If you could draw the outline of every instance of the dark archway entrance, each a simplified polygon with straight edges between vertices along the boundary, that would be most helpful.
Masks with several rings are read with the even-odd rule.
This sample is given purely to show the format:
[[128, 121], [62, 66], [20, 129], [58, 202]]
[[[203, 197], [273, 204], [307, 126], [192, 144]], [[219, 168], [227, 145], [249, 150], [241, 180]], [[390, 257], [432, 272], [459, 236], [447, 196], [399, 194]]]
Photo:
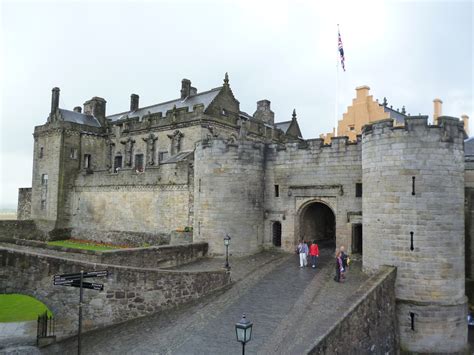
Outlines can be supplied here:
[[362, 237], [362, 224], [353, 224], [352, 227], [352, 253], [357, 254], [362, 254], [362, 242], [363, 244]]
[[325, 248], [336, 248], [335, 227], [335, 216], [332, 210], [325, 204], [319, 202], [315, 202], [305, 207], [301, 214], [300, 221], [300, 237], [308, 241], [316, 240], [320, 247]]
[[277, 247], [281, 247], [281, 230], [282, 230], [280, 222], [277, 221], [273, 223], [272, 227], [273, 245]]

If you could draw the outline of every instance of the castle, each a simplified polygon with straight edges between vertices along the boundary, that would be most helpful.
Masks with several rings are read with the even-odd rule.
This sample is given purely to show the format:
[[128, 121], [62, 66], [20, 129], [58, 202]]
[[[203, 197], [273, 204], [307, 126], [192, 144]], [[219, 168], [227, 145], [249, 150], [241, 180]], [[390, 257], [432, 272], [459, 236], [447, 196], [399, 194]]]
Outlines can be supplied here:
[[401, 347], [406, 350], [420, 352], [460, 352], [467, 344], [465, 269], [470, 271], [470, 259], [465, 265], [465, 212], [465, 181], [464, 128], [460, 119], [444, 116], [437, 117], [437, 125], [428, 125], [428, 116], [405, 116], [402, 125], [394, 124], [392, 118], [367, 124], [353, 142], [347, 137], [333, 137], [328, 145], [321, 139], [303, 139], [294, 111], [290, 121], [277, 123], [268, 100], [258, 101], [256, 111], [251, 115], [241, 111], [226, 74], [223, 86], [200, 93], [184, 78], [178, 99], [147, 107], [140, 107], [138, 95], [131, 95], [130, 111], [107, 116], [105, 99], [95, 97], [70, 111], [59, 107], [59, 88], [53, 88], [51, 110], [45, 124], [35, 128], [32, 189], [19, 189], [19, 218], [33, 219], [40, 228], [55, 233], [61, 232], [75, 237], [109, 241], [149, 240], [181, 227], [193, 227], [193, 241], [207, 241], [210, 253], [218, 255], [224, 252], [223, 236], [231, 236], [231, 251], [234, 255], [255, 253], [264, 247], [275, 247], [292, 252], [299, 238], [314, 239], [327, 246], [347, 245], [350, 253], [362, 253], [363, 269], [370, 274], [383, 265], [397, 266], [396, 296]]

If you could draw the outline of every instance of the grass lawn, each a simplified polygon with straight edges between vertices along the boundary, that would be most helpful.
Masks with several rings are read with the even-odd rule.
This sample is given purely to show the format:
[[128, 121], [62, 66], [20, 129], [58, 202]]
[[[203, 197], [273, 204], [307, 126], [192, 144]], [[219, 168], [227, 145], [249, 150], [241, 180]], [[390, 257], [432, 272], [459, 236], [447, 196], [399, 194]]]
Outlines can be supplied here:
[[48, 245], [59, 246], [63, 247], [80, 249], [89, 250], [97, 250], [95, 251], [110, 250], [117, 249], [116, 247], [97, 244], [93, 242], [86, 242], [74, 240], [62, 240], [60, 241], [51, 241], [47, 243]]
[[44, 313], [46, 310], [51, 315], [50, 310], [41, 302], [32, 297], [19, 294], [0, 294], [0, 322], [17, 322], [33, 320], [37, 320], [38, 315]]

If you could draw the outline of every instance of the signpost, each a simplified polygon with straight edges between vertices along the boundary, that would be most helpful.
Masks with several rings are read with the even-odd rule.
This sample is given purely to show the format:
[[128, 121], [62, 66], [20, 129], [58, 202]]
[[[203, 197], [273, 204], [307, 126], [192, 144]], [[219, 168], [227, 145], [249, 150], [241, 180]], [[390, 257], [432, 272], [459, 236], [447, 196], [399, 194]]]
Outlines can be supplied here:
[[79, 304], [79, 310], [78, 333], [78, 355], [82, 354], [81, 353], [81, 341], [82, 319], [83, 293], [84, 288], [101, 291], [104, 289], [103, 284], [88, 282], [83, 281], [84, 278], [101, 277], [108, 277], [108, 270], [95, 271], [85, 272], [82, 269], [80, 273], [54, 275], [53, 280], [53, 285], [63, 286], [80, 287]]

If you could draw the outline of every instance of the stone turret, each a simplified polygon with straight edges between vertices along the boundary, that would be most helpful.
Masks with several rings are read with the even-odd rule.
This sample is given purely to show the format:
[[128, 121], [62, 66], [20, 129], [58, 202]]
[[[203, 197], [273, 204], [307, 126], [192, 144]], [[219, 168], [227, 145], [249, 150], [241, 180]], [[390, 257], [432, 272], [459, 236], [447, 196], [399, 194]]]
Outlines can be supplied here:
[[362, 207], [364, 238], [363, 247], [363, 266], [365, 271], [373, 273], [383, 265], [397, 266], [396, 294], [397, 310], [401, 348], [408, 352], [433, 353], [461, 352], [467, 343], [464, 256], [464, 156], [463, 146], [464, 134], [462, 124], [457, 118], [438, 116], [439, 126], [435, 127], [427, 125], [428, 116], [406, 117], [404, 129], [393, 128], [393, 120], [386, 120], [365, 126], [362, 137], [362, 179], [364, 188]]
[[437, 98], [436, 97], [433, 101], [433, 124], [437, 125], [438, 123], [438, 117], [442, 115], [442, 106], [443, 102], [441, 99]]

